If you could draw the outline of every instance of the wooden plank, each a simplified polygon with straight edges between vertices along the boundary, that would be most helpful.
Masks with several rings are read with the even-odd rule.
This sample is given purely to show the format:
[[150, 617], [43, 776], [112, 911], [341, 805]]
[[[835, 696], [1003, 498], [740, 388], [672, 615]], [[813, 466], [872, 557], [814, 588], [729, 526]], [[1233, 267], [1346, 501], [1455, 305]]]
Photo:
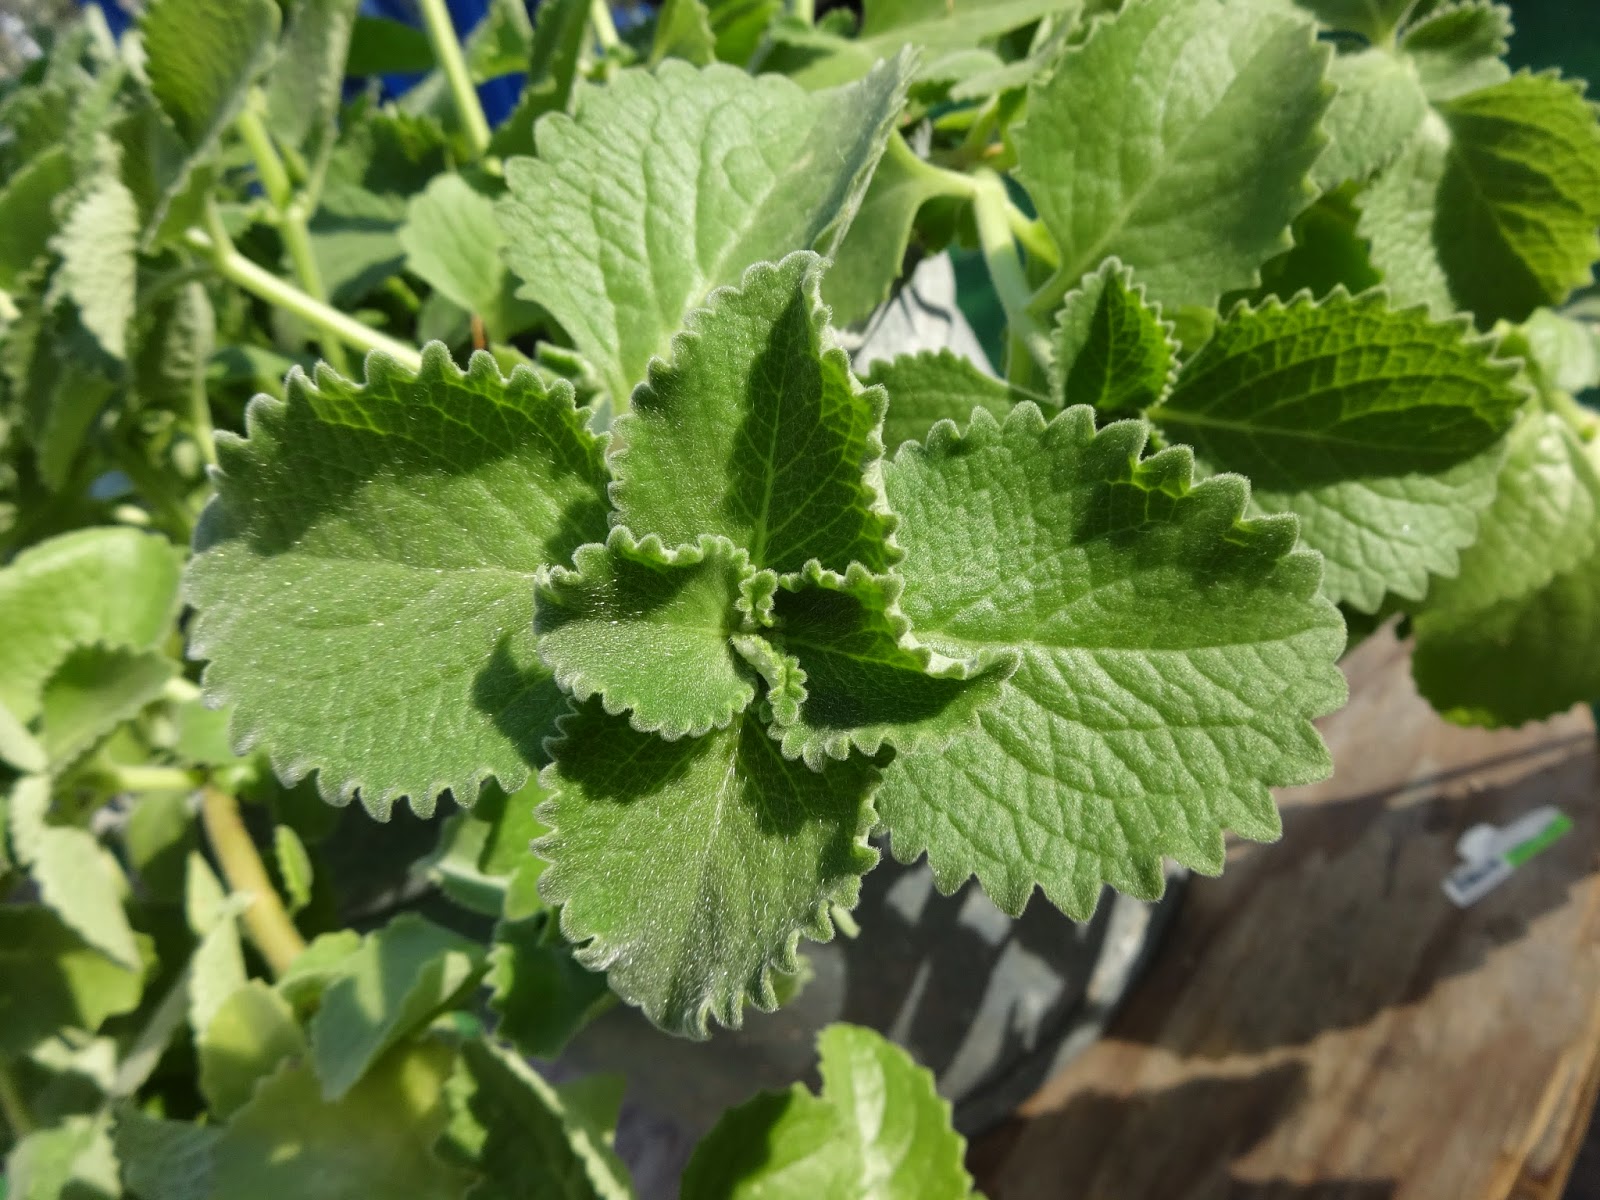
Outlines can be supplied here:
[[[1105, 1038], [1049, 1082], [1008, 1126], [973, 1148], [981, 1185], [994, 1200], [1555, 1200], [1580, 1142], [1600, 1073], [1600, 756], [1587, 710], [1518, 730], [1466, 730], [1441, 721], [1414, 692], [1406, 648], [1382, 632], [1349, 656], [1352, 704], [1322, 724], [1337, 764], [1332, 781], [1283, 794], [1284, 838], [1275, 846], [1237, 845], [1220, 880], [1196, 880], [1168, 944]], [[1573, 831], [1466, 913], [1453, 908], [1440, 891], [1461, 833], [1478, 822], [1504, 824], [1541, 804], [1557, 804], [1577, 821]]]

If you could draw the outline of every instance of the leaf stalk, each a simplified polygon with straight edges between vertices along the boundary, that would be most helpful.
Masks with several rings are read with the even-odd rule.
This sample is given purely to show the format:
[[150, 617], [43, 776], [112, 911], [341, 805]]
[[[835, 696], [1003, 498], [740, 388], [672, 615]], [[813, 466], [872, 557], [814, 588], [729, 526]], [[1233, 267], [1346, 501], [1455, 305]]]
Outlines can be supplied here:
[[468, 68], [448, 10], [444, 0], [419, 0], [418, 5], [428, 37], [445, 76], [454, 105], [467, 137], [474, 160], [481, 159], [487, 152], [491, 138], [490, 128]]
[[593, 27], [595, 37], [599, 42], [603, 50], [609, 53], [621, 46], [620, 37], [611, 14], [608, 0], [591, 0], [591, 13], [590, 20]]
[[972, 176], [973, 213], [983, 258], [1013, 334], [1041, 366], [1048, 366], [1051, 354], [1047, 336], [1029, 308], [1032, 296], [1013, 232], [1012, 205], [1001, 178], [990, 170], [980, 170]]
[[38, 1126], [29, 1107], [24, 1099], [8, 1064], [0, 1061], [0, 1113], [12, 1131], [15, 1140], [19, 1141], [37, 1130]]
[[209, 784], [202, 789], [201, 816], [207, 839], [231, 891], [251, 895], [252, 901], [241, 917], [245, 930], [266, 961], [275, 978], [281, 977], [306, 946], [271, 882], [254, 843], [244, 825], [235, 797]]

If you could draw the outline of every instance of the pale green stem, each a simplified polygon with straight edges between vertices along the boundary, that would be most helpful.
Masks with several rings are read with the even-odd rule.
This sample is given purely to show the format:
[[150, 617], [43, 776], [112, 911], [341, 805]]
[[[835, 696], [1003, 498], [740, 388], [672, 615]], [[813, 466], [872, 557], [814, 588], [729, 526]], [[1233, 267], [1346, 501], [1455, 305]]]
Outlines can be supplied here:
[[1015, 239], [1030, 255], [1053, 269], [1060, 266], [1059, 250], [1041, 221], [1029, 217], [1008, 198], [1008, 215], [1011, 231]]
[[792, 0], [791, 14], [809, 24], [814, 24], [815, 19], [814, 0]]
[[285, 211], [293, 199], [293, 186], [260, 113], [256, 98], [252, 96], [251, 101], [247, 102], [236, 121], [237, 127], [254, 161], [259, 179], [270, 203], [279, 214]]
[[[280, 230], [297, 278], [307, 295], [324, 306], [328, 305], [328, 296], [310, 239], [306, 215], [298, 203], [294, 203], [283, 213]], [[342, 375], [350, 376], [349, 362], [342, 346], [338, 341], [328, 341], [322, 345], [323, 354], [331, 366]]]
[[218, 273], [242, 289], [302, 319], [327, 335], [361, 352], [379, 351], [392, 357], [409, 371], [421, 370], [421, 355], [416, 349], [367, 326], [275, 276], [229, 246], [220, 246], [214, 238], [198, 228], [189, 228], [184, 237], [193, 248], [209, 254]]
[[9, 1066], [0, 1061], [0, 1113], [13, 1132], [14, 1140], [18, 1141], [36, 1131], [37, 1125], [30, 1110], [22, 1095]]
[[620, 46], [620, 38], [610, 11], [609, 0], [591, 0], [591, 22], [595, 36], [605, 51], [609, 52]]
[[1011, 332], [1026, 347], [1029, 354], [1043, 366], [1051, 360], [1048, 338], [1029, 309], [1032, 295], [1012, 231], [1011, 203], [1000, 177], [990, 171], [980, 171], [973, 176], [973, 212], [982, 254], [997, 295], [1007, 316]]
[[191, 681], [181, 676], [174, 676], [163, 686], [163, 697], [174, 703], [187, 703], [199, 700], [201, 696], [201, 689]]
[[196, 786], [196, 779], [191, 773], [180, 768], [153, 766], [130, 765], [118, 766], [108, 765], [96, 768], [95, 773], [112, 791], [142, 793], [168, 791], [192, 791]]
[[419, 0], [418, 4], [429, 39], [446, 78], [453, 102], [467, 136], [474, 160], [482, 158], [487, 151], [491, 137], [490, 129], [444, 0]]
[[1540, 397], [1547, 411], [1565, 421], [1569, 428], [1584, 442], [1592, 441], [1600, 431], [1600, 415], [1580, 404], [1567, 392], [1553, 389], [1540, 389]]
[[306, 944], [273, 887], [254, 843], [244, 825], [234, 796], [208, 785], [202, 792], [201, 817], [208, 841], [231, 891], [251, 895], [252, 902], [242, 915], [243, 926], [275, 977], [281, 977], [306, 948]]

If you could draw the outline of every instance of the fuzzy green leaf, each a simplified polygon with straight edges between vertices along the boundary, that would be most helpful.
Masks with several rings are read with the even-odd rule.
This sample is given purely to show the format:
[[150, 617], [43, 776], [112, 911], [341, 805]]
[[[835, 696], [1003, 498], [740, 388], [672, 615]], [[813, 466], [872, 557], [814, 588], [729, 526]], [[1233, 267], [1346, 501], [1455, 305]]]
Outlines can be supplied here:
[[1442, 4], [1405, 30], [1399, 47], [1414, 64], [1429, 100], [1440, 101], [1503, 82], [1511, 72], [1501, 60], [1508, 50], [1511, 32], [1511, 10], [1504, 5], [1476, 0]]
[[139, 1200], [212, 1200], [213, 1149], [222, 1132], [220, 1128], [199, 1126], [187, 1122], [153, 1118], [128, 1105], [118, 1113], [113, 1139], [125, 1182]]
[[[1358, 33], [1372, 43], [1381, 43], [1387, 40], [1402, 20], [1417, 4], [1419, 0], [1287, 0], [1288, 4], [1313, 17], [1330, 30]], [[1276, 7], [1284, 7], [1286, 0], [1263, 0]]]
[[0, 907], [0, 1051], [9, 1057], [26, 1051], [39, 1041], [69, 1028], [93, 1033], [108, 1017], [134, 1010], [142, 994], [143, 972], [118, 965], [81, 939], [56, 913], [41, 905], [8, 904]]
[[908, 63], [895, 59], [844, 92], [811, 96], [778, 75], [753, 76], [718, 64], [700, 72], [678, 62], [665, 62], [655, 74], [626, 71], [606, 87], [583, 91], [575, 120], [558, 114], [537, 126], [538, 158], [510, 160], [506, 170], [511, 196], [500, 206], [511, 268], [524, 281], [520, 294], [551, 312], [602, 377], [620, 409], [654, 356], [665, 356], [686, 315], [718, 287], [737, 284], [748, 267], [809, 246], [831, 255], [848, 228], [902, 104]]
[[52, 244], [63, 260], [52, 284], [52, 293], [68, 297], [79, 306], [81, 321], [106, 353], [119, 360], [126, 356], [128, 326], [135, 310], [136, 250], [140, 229], [139, 213], [133, 195], [116, 176], [108, 173], [96, 180], [72, 209]]
[[[628, 713], [633, 728], [671, 739], [724, 727], [755, 698], [754, 677], [727, 640], [753, 615], [740, 595], [752, 572], [747, 555], [725, 539], [704, 536], [695, 544], [669, 549], [653, 536], [638, 542], [625, 528], [613, 528], [605, 546], [583, 546], [575, 556], [576, 570], [550, 568], [537, 585], [535, 626], [540, 655], [561, 686], [581, 701], [599, 695], [608, 714]], [[776, 585], [769, 577], [764, 591]]]
[[590, 0], [543, 0], [536, 9], [533, 42], [528, 65], [528, 82], [516, 108], [494, 132], [489, 151], [502, 157], [535, 153], [534, 127], [546, 112], [568, 112], [580, 55], [585, 45], [589, 26]]
[[564, 382], [550, 390], [526, 367], [503, 379], [489, 355], [475, 355], [465, 374], [433, 343], [417, 376], [374, 353], [361, 386], [320, 369], [315, 380], [292, 372], [285, 402], [258, 396], [247, 414], [248, 441], [219, 435], [219, 493], [202, 518], [186, 587], [199, 612], [191, 627], [190, 654], [211, 659], [203, 681], [212, 704], [232, 703], [235, 746], [264, 745], [281, 775], [294, 780], [317, 768], [323, 795], [344, 800], [357, 790], [368, 809], [382, 815], [403, 795], [422, 813], [445, 788], [469, 804], [488, 775], [513, 791], [543, 759], [541, 743], [565, 701], [533, 651], [533, 581], [541, 564], [565, 561], [576, 547], [606, 535], [602, 450]]
[[192, 151], [200, 152], [211, 146], [242, 108], [249, 86], [271, 61], [280, 18], [277, 4], [270, 0], [153, 0], [144, 7], [139, 25], [150, 89], [169, 120]]
[[1494, 500], [1481, 519], [1479, 540], [1462, 554], [1459, 576], [1436, 583], [1414, 625], [1417, 641], [1413, 667], [1421, 693], [1449, 717], [1474, 724], [1509, 725], [1540, 719], [1600, 695], [1600, 638], [1594, 634], [1600, 615], [1600, 472], [1592, 447], [1583, 445], [1560, 418], [1535, 411], [1526, 415], [1513, 434]]
[[270, 129], [286, 146], [292, 147], [315, 173], [331, 151], [336, 135], [342, 87], [359, 0], [295, 0], [290, 9], [282, 43], [266, 88], [266, 112]]
[[1374, 181], [1362, 198], [1361, 229], [1391, 291], [1402, 301], [1427, 303], [1438, 315], [1468, 309], [1484, 328], [1501, 318], [1520, 322], [1539, 306], [1560, 302], [1590, 278], [1590, 265], [1600, 254], [1600, 122], [1579, 85], [1552, 75], [1520, 74], [1502, 83], [1443, 102], [1427, 119], [1403, 155]]
[[0, 288], [14, 292], [22, 278], [45, 252], [59, 225], [54, 209], [55, 201], [73, 184], [74, 172], [70, 156], [63, 147], [54, 147], [28, 162], [0, 186]]
[[1058, 406], [1089, 404], [1097, 410], [1102, 420], [1135, 415], [1166, 397], [1176, 372], [1178, 349], [1170, 323], [1163, 321], [1159, 307], [1146, 301], [1143, 287], [1135, 284], [1132, 272], [1115, 259], [1108, 259], [1098, 270], [1086, 276], [1065, 299], [1053, 337], [1055, 356], [1050, 372], [1052, 398]]
[[17, 1140], [5, 1162], [8, 1200], [120, 1200], [121, 1194], [118, 1167], [107, 1122], [88, 1116], [74, 1115], [51, 1127], [37, 1130]]
[[726, 1113], [696, 1149], [683, 1177], [682, 1200], [807, 1200], [824, 1195], [833, 1200], [961, 1200], [971, 1194], [972, 1182], [963, 1165], [964, 1141], [951, 1127], [951, 1105], [936, 1093], [932, 1073], [916, 1064], [906, 1052], [869, 1029], [835, 1023], [819, 1035], [821, 1094], [815, 1097], [798, 1083], [786, 1093], [767, 1093]]
[[1189, 442], [1211, 466], [1249, 476], [1261, 507], [1298, 513], [1303, 541], [1327, 557], [1325, 588], [1330, 597], [1370, 613], [1389, 592], [1415, 601], [1426, 593], [1429, 575], [1453, 575], [1459, 553], [1476, 535], [1476, 515], [1492, 499], [1499, 441], [1525, 398], [1513, 381], [1515, 365], [1493, 358], [1493, 347], [1456, 323], [1434, 323], [1422, 309], [1392, 310], [1381, 291], [1354, 297], [1338, 291], [1321, 303], [1302, 296], [1286, 306], [1272, 300], [1259, 309], [1238, 308], [1220, 325], [1210, 342], [1185, 364], [1172, 396], [1148, 414], [1171, 440]]
[[607, 971], [612, 989], [666, 1030], [706, 1037], [708, 1017], [737, 1028], [746, 1001], [768, 1010], [775, 1006], [772, 972], [795, 970], [798, 937], [832, 938], [831, 906], [853, 907], [862, 875], [878, 858], [865, 839], [874, 822], [870, 797], [878, 772], [859, 757], [817, 773], [787, 760], [751, 713], [740, 714], [727, 729], [675, 742], [635, 731], [591, 701], [563, 722], [554, 764], [540, 777], [553, 798], [539, 813], [554, 831], [535, 847], [550, 862], [539, 887], [547, 903], [564, 905], [560, 926], [585, 967]]
[[500, 1015], [495, 1034], [513, 1044], [522, 1054], [553, 1059], [592, 1016], [602, 1010], [610, 992], [604, 975], [579, 965], [550, 912], [543, 912], [523, 920], [506, 920], [497, 927], [489, 953], [490, 968], [486, 980], [491, 989], [490, 1007]]
[[443, 1045], [410, 1043], [387, 1054], [360, 1083], [337, 1101], [324, 1101], [309, 1063], [287, 1066], [262, 1082], [221, 1133], [213, 1148], [213, 1195], [236, 1200], [349, 1200], [353, 1197], [405, 1196], [410, 1200], [463, 1200], [469, 1179], [445, 1164], [431, 1150], [449, 1117], [443, 1091], [452, 1068], [452, 1053]]
[[983, 372], [969, 361], [947, 350], [899, 356], [873, 364], [864, 382], [870, 387], [883, 387], [890, 399], [884, 423], [883, 442], [890, 451], [907, 441], [921, 441], [937, 421], [948, 419], [964, 425], [975, 408], [982, 408], [1001, 421], [1015, 403], [1025, 399], [1043, 400]]
[[1325, 192], [1347, 181], [1363, 182], [1400, 155], [1427, 115], [1427, 102], [1417, 68], [1410, 58], [1379, 48], [1338, 55], [1329, 66], [1328, 79], [1338, 88], [1323, 123], [1330, 142], [1315, 164], [1311, 179]]
[[303, 909], [311, 902], [314, 873], [313, 866], [302, 840], [291, 826], [281, 824], [274, 827], [274, 856], [283, 885], [285, 904], [291, 915]]
[[905, 552], [903, 609], [921, 641], [951, 657], [1004, 648], [1021, 655], [1022, 663], [977, 727], [939, 753], [902, 754], [887, 771], [876, 802], [898, 858], [907, 861], [926, 850], [937, 883], [948, 892], [973, 873], [1000, 907], [1019, 913], [1035, 887], [1076, 919], [1092, 913], [1104, 882], [1144, 898], [1161, 894], [1164, 856], [1211, 874], [1223, 868], [1223, 829], [1262, 841], [1277, 837], [1280, 822], [1268, 788], [1322, 779], [1330, 760], [1310, 721], [1342, 703], [1345, 684], [1334, 663], [1344, 644], [1343, 622], [1319, 592], [1318, 558], [1295, 550], [1293, 518], [1244, 519], [1247, 485], [1235, 476], [1191, 484], [1192, 456], [1182, 447], [1139, 460], [1148, 430], [1141, 422], [1116, 423], [1095, 434], [1092, 409], [1073, 407], [1046, 425], [1036, 407], [1020, 404], [1002, 426], [980, 411], [964, 436], [948, 425], [935, 427], [926, 446], [903, 446], [886, 476]]
[[856, 383], [844, 352], [834, 345], [818, 295], [822, 262], [810, 252], [796, 252], [777, 264], [751, 267], [738, 290], [720, 290], [675, 341], [671, 363], [656, 363], [636, 395], [633, 410], [616, 423], [613, 459], [615, 520], [638, 535], [657, 534], [667, 545], [691, 543], [702, 534], [722, 536], [747, 552], [755, 568], [797, 572], [811, 558], [841, 572], [854, 560], [880, 572], [891, 563], [890, 522], [875, 484], [885, 397]]
[[719, 60], [741, 66], [747, 66], [763, 43], [774, 20], [782, 11], [784, 0], [707, 0], [712, 30], [716, 36], [716, 55]]
[[1318, 125], [1332, 91], [1321, 81], [1327, 54], [1306, 22], [1247, 5], [1210, 0], [1131, 0], [1117, 17], [1095, 24], [1086, 42], [1066, 52], [1057, 70], [1030, 88], [1026, 123], [1016, 131], [1019, 175], [1062, 252], [1053, 294], [1060, 295], [1113, 254], [1138, 273], [1154, 299], [1167, 306], [1213, 306], [1223, 292], [1255, 285], [1260, 264], [1289, 246], [1289, 222], [1315, 195], [1306, 177], [1324, 144]]
[[902, 752], [937, 750], [975, 725], [978, 712], [995, 701], [1017, 662], [1013, 655], [986, 651], [964, 660], [949, 659], [918, 645], [897, 601], [903, 584], [895, 577], [873, 576], [855, 563], [844, 576], [809, 565], [806, 570], [785, 580], [773, 606], [771, 639], [780, 652], [792, 658], [803, 678], [806, 696], [790, 720], [780, 714], [773, 729], [787, 758], [801, 758], [814, 770], [823, 770], [830, 759], [845, 759], [853, 750], [875, 755], [885, 743]]
[[404, 914], [364, 939], [361, 949], [341, 964], [341, 975], [324, 993], [321, 1005], [309, 1027], [312, 1052], [324, 1099], [331, 1101], [344, 1097], [363, 1077], [383, 1053], [422, 1026], [476, 977], [482, 956], [476, 944], [412, 914]]
[[525, 1196], [548, 1200], [628, 1200], [634, 1194], [624, 1165], [587, 1121], [564, 1105], [562, 1096], [517, 1057], [488, 1042], [475, 1039], [464, 1044], [456, 1072], [447, 1086], [452, 1116], [442, 1145], [455, 1157], [468, 1161], [483, 1172], [483, 1178], [468, 1194], [467, 1200], [522, 1200]]
[[495, 215], [495, 202], [456, 173], [440, 174], [410, 201], [406, 221], [397, 234], [406, 254], [406, 268], [463, 308], [482, 317], [490, 340], [505, 341], [537, 322], [539, 308], [515, 296], [515, 283], [505, 266], [502, 236]]
[[163, 652], [91, 645], [73, 650], [45, 685], [41, 711], [41, 740], [51, 761], [58, 769], [76, 760], [123, 721], [130, 718], [161, 696], [166, 685], [177, 672], [177, 664]]
[[264, 982], [252, 979], [224, 1000], [195, 1042], [199, 1086], [213, 1115], [223, 1121], [247, 1103], [259, 1082], [275, 1072], [284, 1061], [305, 1059], [307, 1044], [288, 1003]]
[[183, 553], [163, 539], [126, 528], [92, 528], [69, 533], [27, 549], [0, 571], [0, 627], [8, 634], [0, 640], [0, 701], [23, 723], [31, 722], [40, 712], [45, 685], [73, 648], [96, 644], [137, 649], [150, 648], [167, 635], [178, 608], [178, 578]]
[[664, 0], [658, 12], [648, 62], [653, 67], [670, 58], [683, 59], [697, 66], [705, 66], [714, 61], [716, 41], [708, 10], [700, 0]]

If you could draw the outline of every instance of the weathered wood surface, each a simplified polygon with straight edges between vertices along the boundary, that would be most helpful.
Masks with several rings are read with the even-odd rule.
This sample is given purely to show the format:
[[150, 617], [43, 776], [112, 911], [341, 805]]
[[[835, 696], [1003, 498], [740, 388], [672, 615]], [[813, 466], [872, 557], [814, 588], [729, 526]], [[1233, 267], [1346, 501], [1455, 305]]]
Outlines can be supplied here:
[[[1405, 648], [1382, 631], [1348, 658], [1353, 703], [1322, 724], [1337, 765], [1332, 781], [1283, 794], [1284, 838], [1272, 847], [1237, 845], [1220, 880], [1196, 880], [1169, 941], [1105, 1038], [1042, 1088], [1010, 1123], [972, 1148], [980, 1184], [997, 1200], [1559, 1200], [1600, 1081], [1600, 763], [1592, 718], [1585, 710], [1518, 731], [1465, 730], [1438, 719], [1413, 691]], [[1574, 830], [1466, 913], [1453, 908], [1440, 891], [1460, 834], [1478, 821], [1503, 824], [1541, 804], [1557, 804], [1578, 822]]]

